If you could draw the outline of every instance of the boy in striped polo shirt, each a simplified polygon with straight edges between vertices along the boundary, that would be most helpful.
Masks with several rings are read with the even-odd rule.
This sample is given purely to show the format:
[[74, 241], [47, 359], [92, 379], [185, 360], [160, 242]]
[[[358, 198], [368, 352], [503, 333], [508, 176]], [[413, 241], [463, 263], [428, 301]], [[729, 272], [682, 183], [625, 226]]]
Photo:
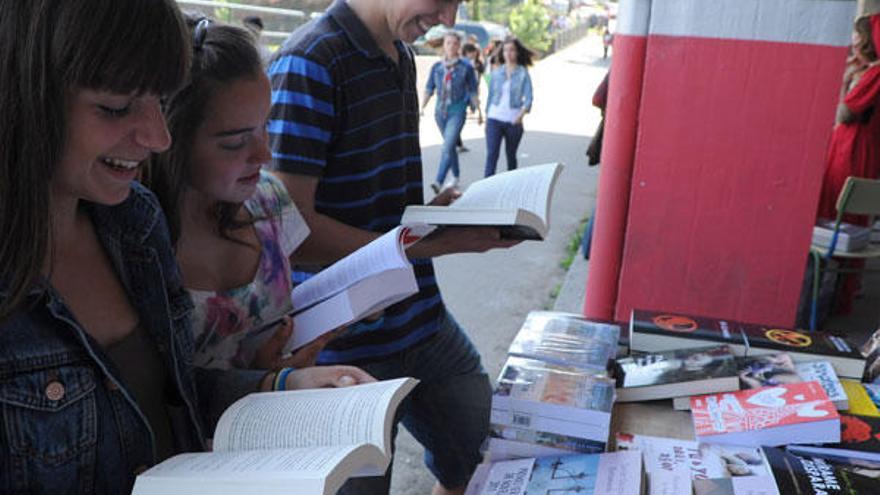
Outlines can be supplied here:
[[[329, 263], [355, 250], [397, 225], [407, 204], [423, 204], [423, 189], [414, 55], [406, 45], [437, 24], [453, 25], [459, 0], [337, 0], [326, 13], [293, 33], [269, 66], [273, 107], [268, 126], [275, 168], [313, 232], [303, 247], [311, 259], [318, 255]], [[402, 422], [426, 448], [425, 461], [438, 480], [433, 493], [461, 493], [480, 458], [479, 448], [488, 431], [491, 388], [477, 351], [444, 306], [434, 274], [431, 257], [458, 252], [479, 252], [516, 243], [501, 240], [497, 229], [445, 229], [409, 249], [421, 292], [386, 310], [378, 321], [358, 324], [327, 346], [319, 363], [356, 363], [380, 380], [409, 375], [422, 380], [402, 409]], [[382, 478], [350, 480], [345, 493], [388, 493], [389, 475]], [[449, 204], [458, 192], [448, 190], [435, 197], [431, 204]]]

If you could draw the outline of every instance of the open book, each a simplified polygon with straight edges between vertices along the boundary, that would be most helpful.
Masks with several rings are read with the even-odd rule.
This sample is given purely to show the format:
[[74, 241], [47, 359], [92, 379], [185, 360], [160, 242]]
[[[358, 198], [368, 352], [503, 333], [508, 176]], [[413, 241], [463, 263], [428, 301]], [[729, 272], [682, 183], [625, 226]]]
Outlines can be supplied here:
[[331, 495], [350, 477], [384, 475], [392, 456], [391, 432], [396, 410], [402, 400], [418, 382], [413, 378], [402, 378], [344, 388], [302, 390], [251, 394], [239, 400], [223, 413], [214, 432], [214, 452], [177, 455], [155, 466], [137, 477], [132, 495], [165, 495], [203, 493], [218, 495], [278, 494]]
[[550, 226], [550, 204], [556, 180], [562, 168], [561, 164], [553, 163], [522, 168], [494, 175], [471, 184], [459, 199], [448, 206], [426, 206], [412, 205], [407, 207], [401, 220], [401, 224], [421, 223], [440, 226], [492, 226], [501, 228], [502, 237], [510, 239], [522, 239], [543, 240], [548, 233]]
[[[294, 329], [292, 337], [283, 350], [284, 355], [305, 345], [327, 332], [362, 319], [371, 314], [384, 309], [418, 292], [418, 287], [412, 266], [404, 250], [432, 231], [434, 227], [422, 224], [397, 227], [328, 267], [294, 288], [291, 295]], [[281, 319], [269, 323], [250, 333], [242, 343], [246, 353], [254, 354], [261, 344], [272, 335]]]

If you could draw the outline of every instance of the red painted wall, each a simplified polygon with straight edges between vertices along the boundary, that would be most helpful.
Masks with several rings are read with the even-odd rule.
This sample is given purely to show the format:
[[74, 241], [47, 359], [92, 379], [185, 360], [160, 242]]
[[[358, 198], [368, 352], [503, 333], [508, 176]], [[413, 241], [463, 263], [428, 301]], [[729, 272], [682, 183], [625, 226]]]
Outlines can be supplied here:
[[[793, 324], [824, 166], [824, 152], [830, 132], [846, 53], [846, 48], [804, 44], [650, 35], [648, 39], [628, 208], [625, 231], [614, 317], [626, 321], [633, 307], [708, 315], [786, 326]], [[607, 170], [601, 171], [599, 221], [603, 212]], [[614, 229], [597, 225], [597, 237]], [[590, 278], [597, 272], [591, 261]], [[588, 288], [587, 309], [592, 297]]]

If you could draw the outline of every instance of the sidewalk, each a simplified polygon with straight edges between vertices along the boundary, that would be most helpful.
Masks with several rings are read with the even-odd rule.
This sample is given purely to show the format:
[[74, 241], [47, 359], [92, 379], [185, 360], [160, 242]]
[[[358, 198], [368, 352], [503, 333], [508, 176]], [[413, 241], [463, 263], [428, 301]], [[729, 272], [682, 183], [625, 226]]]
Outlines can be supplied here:
[[[525, 242], [513, 248], [478, 254], [464, 254], [445, 256], [435, 260], [437, 278], [447, 307], [466, 331], [483, 357], [483, 364], [493, 382], [501, 368], [510, 342], [529, 311], [552, 308], [552, 293], [562, 282], [566, 274], [559, 264], [566, 254], [566, 246], [583, 219], [590, 214], [593, 206], [598, 170], [586, 165], [585, 151], [599, 118], [599, 112], [590, 105], [592, 92], [604, 76], [608, 62], [601, 59], [601, 41], [596, 37], [589, 37], [537, 63], [530, 69], [535, 95], [533, 110], [524, 120], [525, 131], [518, 158], [521, 167], [560, 160], [566, 166], [558, 180], [551, 210], [551, 234], [542, 242]], [[429, 494], [434, 478], [424, 467], [421, 446], [402, 428], [398, 437], [391, 494], [397, 495]], [[462, 136], [470, 151], [460, 155], [462, 187], [482, 177], [485, 157], [484, 128], [469, 119]], [[437, 171], [440, 137], [429, 105], [422, 120], [421, 133], [425, 183], [429, 184]], [[436, 58], [419, 56], [418, 67], [426, 72]], [[499, 161], [499, 170], [505, 170], [504, 157]]]

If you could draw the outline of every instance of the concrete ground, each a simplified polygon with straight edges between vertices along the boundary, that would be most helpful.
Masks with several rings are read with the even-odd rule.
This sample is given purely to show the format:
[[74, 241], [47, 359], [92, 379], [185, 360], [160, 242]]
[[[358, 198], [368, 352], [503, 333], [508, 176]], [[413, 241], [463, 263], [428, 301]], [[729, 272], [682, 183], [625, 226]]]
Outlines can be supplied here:
[[[551, 234], [542, 242], [525, 242], [511, 249], [478, 254], [449, 255], [435, 260], [438, 281], [446, 304], [468, 333], [483, 357], [483, 363], [493, 380], [500, 370], [510, 342], [529, 310], [553, 308], [553, 295], [563, 281], [567, 272], [559, 266], [566, 254], [566, 245], [593, 208], [598, 170], [587, 166], [584, 152], [599, 120], [599, 113], [590, 103], [593, 91], [604, 75], [610, 61], [601, 59], [601, 40], [594, 35], [537, 63], [530, 71], [535, 93], [533, 110], [524, 120], [525, 132], [518, 156], [520, 167], [557, 161], [566, 165], [558, 181], [551, 210]], [[391, 494], [397, 495], [428, 494], [434, 481], [433, 476], [424, 468], [422, 447], [402, 428], [398, 438]], [[484, 127], [469, 119], [461, 135], [470, 151], [460, 155], [462, 186], [482, 177], [485, 154]], [[432, 105], [426, 109], [421, 128], [425, 183], [429, 185], [436, 173], [439, 157], [440, 134], [433, 120]], [[419, 73], [422, 78], [436, 59], [432, 57], [419, 57]], [[505, 168], [503, 155], [499, 162], [499, 171]]]

